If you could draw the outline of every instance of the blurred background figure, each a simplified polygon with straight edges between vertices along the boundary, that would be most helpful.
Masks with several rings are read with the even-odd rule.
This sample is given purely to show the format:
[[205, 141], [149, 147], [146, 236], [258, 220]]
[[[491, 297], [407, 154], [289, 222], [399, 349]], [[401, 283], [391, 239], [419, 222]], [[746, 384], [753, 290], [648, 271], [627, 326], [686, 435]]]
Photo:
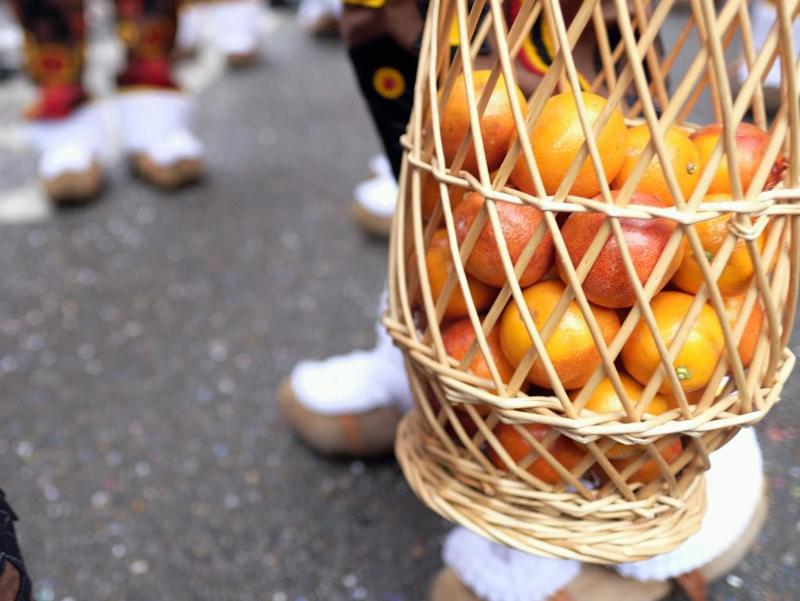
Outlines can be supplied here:
[[176, 54], [180, 57], [196, 54], [200, 44], [206, 41], [224, 56], [231, 67], [244, 67], [257, 63], [259, 55], [259, 21], [264, 5], [258, 0], [187, 0], [181, 3], [179, 14]]
[[[750, 15], [753, 33], [753, 41], [757, 53], [762, 48], [771, 30], [776, 24], [778, 16], [774, 2], [766, 0], [757, 0], [751, 4]], [[775, 61], [762, 84], [767, 112], [773, 113], [777, 110], [780, 100], [780, 77], [781, 63], [779, 59]], [[744, 83], [749, 72], [744, 60], [742, 60], [737, 75], [739, 85]], [[796, 19], [793, 24], [793, 36], [795, 44], [795, 51], [800, 40], [800, 23]]]
[[0, 81], [3, 81], [17, 72], [21, 65], [21, 51], [23, 37], [20, 29], [5, 5], [0, 4]]
[[342, 11], [342, 0], [301, 0], [297, 14], [298, 22], [301, 27], [313, 35], [320, 36], [334, 36], [339, 34], [339, 23]]
[[[107, 141], [98, 104], [90, 99], [83, 82], [86, 39], [86, 24], [83, 0], [16, 0], [13, 4], [24, 31], [24, 50], [25, 68], [38, 89], [38, 98], [27, 112], [30, 139], [40, 155], [39, 176], [47, 194], [55, 204], [84, 203], [97, 195], [103, 182], [100, 154]], [[121, 143], [134, 171], [145, 181], [162, 188], [174, 188], [199, 180], [204, 173], [203, 147], [188, 128], [190, 102], [174, 82], [170, 63], [177, 27], [177, 0], [117, 0], [117, 32], [125, 50], [124, 64], [116, 79], [119, 94], [116, 106], [119, 112]]]

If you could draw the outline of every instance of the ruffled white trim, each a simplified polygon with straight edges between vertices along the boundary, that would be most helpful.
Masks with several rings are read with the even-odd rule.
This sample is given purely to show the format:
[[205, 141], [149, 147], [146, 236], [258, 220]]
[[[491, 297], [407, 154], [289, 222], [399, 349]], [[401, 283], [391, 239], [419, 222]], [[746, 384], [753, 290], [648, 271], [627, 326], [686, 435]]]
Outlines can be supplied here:
[[559, 560], [531, 555], [496, 544], [468, 530], [458, 527], [446, 537], [443, 548], [443, 562], [453, 569], [461, 581], [477, 595], [487, 601], [544, 601], [575, 578], [580, 570], [580, 563], [573, 560]]
[[121, 93], [118, 101], [120, 109], [122, 142], [126, 151], [130, 153], [141, 152], [146, 154], [159, 165], [168, 166], [182, 159], [201, 158], [204, 153], [202, 144], [188, 129], [191, 111], [191, 103], [188, 97], [176, 91], [148, 90]]
[[620, 565], [617, 569], [622, 575], [639, 580], [665, 580], [698, 568], [712, 561], [734, 545], [749, 524], [763, 494], [763, 466], [761, 453], [754, 430], [749, 428], [743, 430], [725, 446], [711, 456], [712, 465], [707, 474], [707, 510], [700, 530], [677, 549], [669, 553], [644, 561]]
[[300, 26], [307, 29], [313, 27], [321, 18], [328, 17], [339, 18], [342, 12], [342, 4], [341, 0], [302, 0], [297, 12], [297, 19]]
[[[402, 411], [410, 410], [412, 400], [401, 352], [394, 345], [379, 320], [376, 325], [377, 342], [374, 348], [368, 351], [357, 350], [343, 355], [334, 356], [321, 361], [303, 361], [297, 364], [290, 375], [292, 388], [299, 401], [310, 410], [327, 415], [359, 413], [381, 407], [396, 406]], [[381, 297], [379, 316], [386, 310], [386, 292]]]
[[249, 54], [257, 51], [259, 44], [259, 29], [263, 10], [263, 3], [257, 0], [231, 0], [223, 2], [218, 2], [210, 6], [211, 11], [209, 15], [211, 34], [214, 45], [224, 54]]
[[67, 117], [62, 119], [44, 120], [35, 121], [27, 125], [27, 138], [40, 154], [38, 170], [40, 176], [46, 179], [52, 179], [68, 172], [80, 172], [88, 170], [99, 155], [104, 134], [102, 110], [98, 103], [89, 103], [80, 107]]
[[369, 179], [358, 184], [353, 191], [356, 202], [376, 217], [391, 218], [395, 210], [398, 192], [397, 182], [389, 169], [389, 173], [379, 173]]

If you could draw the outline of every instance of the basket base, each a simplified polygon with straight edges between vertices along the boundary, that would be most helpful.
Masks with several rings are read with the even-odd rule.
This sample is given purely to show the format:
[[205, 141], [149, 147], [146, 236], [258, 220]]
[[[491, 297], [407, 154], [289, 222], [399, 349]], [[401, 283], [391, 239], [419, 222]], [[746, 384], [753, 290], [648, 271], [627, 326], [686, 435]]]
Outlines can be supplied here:
[[549, 493], [530, 490], [521, 495], [510, 494], [500, 478], [497, 487], [490, 487], [476, 482], [472, 485], [456, 477], [442, 458], [448, 453], [436, 453], [439, 441], [426, 433], [423, 418], [413, 411], [401, 421], [395, 445], [396, 456], [407, 480], [417, 496], [431, 509], [449, 521], [467, 528], [493, 541], [531, 554], [598, 564], [612, 564], [643, 560], [671, 551], [699, 530], [706, 505], [705, 478], [701, 473], [690, 484], [680, 499], [664, 495], [632, 502], [616, 495], [588, 501], [573, 493]]

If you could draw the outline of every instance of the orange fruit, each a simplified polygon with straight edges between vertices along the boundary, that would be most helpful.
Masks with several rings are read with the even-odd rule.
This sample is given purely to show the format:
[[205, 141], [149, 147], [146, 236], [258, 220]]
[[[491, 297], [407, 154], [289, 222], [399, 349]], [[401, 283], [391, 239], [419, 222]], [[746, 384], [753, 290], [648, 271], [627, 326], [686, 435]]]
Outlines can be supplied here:
[[[508, 95], [506, 82], [501, 74], [491, 94], [489, 101], [483, 114], [480, 118], [480, 129], [489, 171], [497, 169], [501, 164], [506, 154], [510, 142], [516, 131]], [[447, 164], [451, 165], [470, 127], [470, 118], [464, 77], [460, 74], [456, 79], [447, 102], [442, 110], [440, 124], [444, 154]], [[478, 102], [487, 84], [491, 72], [487, 69], [473, 72], [473, 85], [475, 92], [475, 101]], [[475, 175], [479, 175], [473, 141], [471, 141], [462, 168]], [[515, 86], [515, 92], [519, 100], [522, 110], [526, 110], [526, 98], [520, 89]]]
[[[613, 308], [632, 307], [636, 301], [635, 291], [625, 268], [618, 242], [612, 234], [606, 241], [600, 253], [584, 279], [582, 287], [589, 301], [601, 306]], [[621, 218], [619, 223], [639, 281], [643, 285], [647, 282], [667, 242], [677, 226], [675, 222], [660, 217], [651, 219]], [[586, 212], [571, 214], [561, 229], [561, 233], [572, 263], [577, 268], [606, 218], [603, 214]], [[680, 245], [679, 250], [671, 260], [659, 286], [659, 291], [667, 283], [679, 266], [684, 256], [684, 247]], [[664, 207], [665, 203], [656, 196], [634, 193], [629, 204]], [[560, 259], [557, 263], [560, 277], [566, 284], [567, 280], [564, 265]]]
[[[459, 361], [464, 359], [476, 338], [475, 331], [469, 319], [462, 319], [451, 324], [443, 331], [443, 341], [447, 354]], [[514, 369], [508, 362], [502, 352], [500, 344], [498, 328], [493, 328], [486, 337], [491, 356], [502, 380], [507, 383], [513, 375]], [[492, 381], [491, 373], [483, 355], [478, 347], [468, 367], [469, 372], [477, 376]]]
[[[532, 206], [498, 202], [495, 205], [503, 235], [512, 263], [516, 263], [543, 218], [542, 211]], [[500, 253], [491, 223], [488, 218], [467, 261], [466, 268], [471, 275], [483, 282], [494, 287], [502, 287], [506, 282]], [[545, 232], [537, 248], [519, 279], [520, 285], [524, 287], [532, 284], [542, 278], [552, 265], [554, 252], [552, 238], [550, 232]], [[464, 196], [463, 200], [454, 211], [454, 221], [457, 238], [460, 245], [464, 242], [476, 218], [484, 205], [485, 199], [478, 193], [472, 192]]]
[[[515, 426], [501, 423], [495, 428], [494, 433], [500, 443], [515, 463], [519, 463], [529, 455], [535, 448], [518, 432]], [[547, 448], [547, 451], [568, 471], [573, 469], [584, 457], [586, 452], [570, 439], [560, 434]], [[526, 468], [529, 473], [540, 480], [548, 484], [558, 484], [563, 479], [544, 456], [539, 456]], [[534, 439], [541, 442], [551, 431], [551, 427], [540, 424], [527, 424], [519, 427], [527, 431]], [[501, 457], [490, 446], [489, 451], [490, 460], [500, 469], [507, 469], [508, 467]]]
[[[426, 173], [422, 178], [421, 195], [421, 206], [422, 216], [425, 221], [430, 220], [436, 207], [441, 201], [440, 189], [439, 184], [435, 178]], [[453, 185], [447, 185], [451, 209], [454, 209], [461, 201], [467, 189]]]
[[[564, 388], [573, 389], [582, 387], [600, 363], [601, 359], [587, 324], [576, 302], [573, 299], [545, 345], [545, 349]], [[523, 322], [518, 306], [513, 301], [505, 308], [500, 324], [500, 340], [504, 354], [512, 365], [518, 366], [533, 344]], [[541, 330], [558, 302], [566, 287], [561, 281], [542, 281], [524, 290], [523, 295], [537, 330]], [[592, 311], [606, 343], [610, 343], [620, 328], [619, 318], [615, 310], [592, 306]], [[530, 382], [546, 388], [551, 388], [551, 383], [541, 361], [537, 358], [533, 364], [527, 377]]]
[[[453, 268], [453, 262], [447, 238], [446, 230], [442, 229], [435, 232], [425, 257], [429, 281], [434, 300], [437, 301]], [[496, 296], [496, 290], [468, 275], [467, 280], [469, 292], [478, 311], [482, 310], [488, 307]], [[466, 317], [468, 314], [466, 301], [457, 281], [445, 309], [444, 316], [448, 318]]]
[[[747, 321], [738, 345], [738, 352], [743, 365], [746, 369], [752, 361], [760, 334], [764, 318], [764, 309], [760, 301], [756, 300]], [[740, 295], [724, 297], [723, 300], [730, 325], [732, 332], [737, 322], [743, 306], [745, 294]]]
[[[689, 405], [697, 405], [700, 401], [705, 393], [706, 388], [702, 388], [695, 391], [685, 393], [686, 398]], [[680, 406], [678, 400], [674, 394], [666, 395], [665, 396], [669, 405], [669, 408], [679, 408]]]
[[[616, 413], [622, 414], [620, 420], [626, 417], [623, 403], [617, 394], [609, 378], [604, 378], [593, 391], [584, 407], [584, 408], [599, 414]], [[631, 402], [635, 404], [641, 400], [644, 389], [638, 382], [626, 375], [620, 373], [620, 379], [626, 394]], [[635, 445], [628, 445], [619, 443], [607, 449], [606, 454], [609, 458], [616, 459], [637, 455], [642, 452], [642, 447]], [[661, 395], [655, 395], [647, 409], [647, 413], [659, 415], [671, 408], [668, 399]], [[580, 391], [575, 391], [570, 394], [570, 398], [574, 401]]]
[[[697, 149], [686, 132], [676, 127], [670, 127], [666, 132], [664, 139], [671, 165], [684, 199], [688, 198], [696, 186], [700, 176], [700, 157]], [[626, 155], [622, 166], [613, 183], [615, 188], [621, 188], [629, 178], [642, 152], [650, 141], [650, 131], [648, 125], [639, 125], [628, 130]], [[659, 157], [654, 155], [644, 172], [636, 187], [637, 192], [656, 195], [670, 205], [674, 205], [675, 201], [669, 189]]]
[[[579, 119], [576, 101], [571, 93], [562, 93], [549, 98], [530, 133], [532, 149], [547, 194], [555, 194], [571, 164], [585, 141], [585, 136]], [[621, 110], [617, 108], [612, 113], [596, 140], [605, 176], [609, 182], [613, 181], [622, 166], [625, 158], [627, 130]], [[570, 189], [571, 194], [587, 198], [595, 197], [600, 191], [600, 184], [591, 160], [588, 155]], [[534, 194], [533, 179], [521, 152], [510, 176], [517, 188], [529, 194]], [[607, 100], [601, 96], [583, 91], [582, 96], [585, 105], [589, 123], [593, 125], [607, 104]]]
[[[661, 477], [661, 470], [654, 459], [649, 459], [626, 480], [630, 484], [637, 483], [648, 484]], [[679, 436], [675, 435], [666, 437], [655, 444], [659, 452], [667, 464], [672, 464], [680, 455], [682, 451], [682, 444]], [[637, 456], [616, 460], [612, 460], [612, 464], [617, 471], [621, 472], [641, 456]]]
[[[479, 430], [478, 426], [472, 417], [463, 407], [456, 405], [455, 407], [454, 416], [469, 438], [473, 437]], [[438, 399], [429, 389], [427, 392], [427, 400], [433, 412], [437, 415], [441, 409], [441, 405]], [[458, 434], [452, 421], [448, 420], [445, 424], [445, 429], [448, 435], [454, 442], [459, 443], [460, 439]], [[488, 406], [480, 404], [475, 406], [480, 416], [485, 417], [491, 413], [491, 409]]]
[[[737, 152], [737, 165], [743, 191], [747, 191], [769, 145], [769, 135], [758, 127], [748, 123], [741, 123], [737, 126], [734, 136]], [[719, 123], [714, 123], [696, 131], [690, 137], [698, 150], [701, 166], [705, 170], [713, 151], [723, 132], [723, 126]], [[732, 187], [727, 156], [725, 152], [706, 194], [732, 193]], [[783, 155], [779, 154], [768, 176], [764, 189], [769, 190], [781, 181], [786, 165]]]
[[[754, 266], [744, 240], [738, 239], [730, 256], [717, 281], [717, 285], [722, 295], [738, 295], [746, 290], [755, 272]], [[728, 223], [732, 214], [728, 214], [698, 223], [694, 226], [709, 262], [713, 261], [714, 257], [729, 234]], [[679, 267], [673, 276], [672, 283], [685, 292], [696, 294], [705, 280], [687, 239], [685, 243], [686, 251]], [[715, 194], [704, 197], [704, 202], [719, 202], [731, 200], [730, 194]], [[763, 252], [765, 241], [765, 233], [755, 242], [759, 252]]]
[[[724, 350], [724, 337], [718, 317], [710, 305], [704, 304], [673, 364], [682, 388], [687, 392], [698, 390], [707, 385]], [[633, 330], [621, 353], [622, 362], [628, 373], [645, 386], [662, 362], [651, 333], [643, 318]], [[691, 295], [672, 291], [662, 291], [651, 300], [651, 308], [658, 326], [658, 332], [668, 349], [695, 298]], [[659, 387], [662, 393], [672, 393], [672, 385], [666, 376]]]

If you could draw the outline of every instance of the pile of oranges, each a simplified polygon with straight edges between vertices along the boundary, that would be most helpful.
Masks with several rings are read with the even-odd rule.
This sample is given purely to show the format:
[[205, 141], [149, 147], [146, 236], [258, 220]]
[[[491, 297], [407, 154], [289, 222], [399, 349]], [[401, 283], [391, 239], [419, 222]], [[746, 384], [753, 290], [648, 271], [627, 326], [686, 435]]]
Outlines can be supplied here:
[[[525, 325], [528, 314], [540, 332], [560, 301], [569, 283], [569, 271], [559, 257], [541, 211], [530, 205], [496, 202], [495, 207], [509, 257], [515, 266], [534, 236], [539, 238], [527, 267], [517, 276], [528, 312], [524, 315], [511, 299], [488, 337], [488, 346], [499, 375], [507, 383], [522, 362], [530, 366], [522, 389], [544, 394], [553, 387], [548, 367], [532, 350], [534, 344]], [[536, 182], [521, 153], [511, 172], [508, 186], [535, 196], [542, 188], [547, 195], [559, 193], [570, 166], [585, 140], [574, 96], [568, 92], [550, 97], [530, 133], [530, 143], [540, 176]], [[493, 431], [504, 452], [487, 446], [488, 457], [501, 469], [519, 461], [535, 477], [548, 485], [562, 481], [552, 458], [569, 471], [585, 457], [585, 448], [544, 425], [512, 426], [500, 423]], [[615, 236], [609, 236], [581, 283], [598, 330], [607, 345], [612, 342], [637, 298]], [[602, 361], [591, 330], [576, 300], [571, 301], [544, 344], [552, 369], [569, 396], [575, 399]], [[707, 303], [701, 310], [673, 363], [676, 378], [690, 404], [700, 400], [725, 352], [725, 341], [718, 313]], [[698, 261], [684, 236], [665, 269], [650, 304], [662, 340], [669, 347], [704, 281]], [[612, 110], [596, 139], [603, 170], [614, 196], [627, 183], [651, 137], [647, 125], [628, 127], [620, 109]], [[673, 125], [663, 137], [675, 179], [685, 200], [694, 191], [723, 130], [716, 123], [693, 132]], [[492, 306], [507, 279], [498, 242], [488, 218], [464, 264], [471, 298], [480, 313]], [[617, 220], [639, 283], [646, 285], [678, 225], [665, 217], [645, 219], [623, 218]], [[627, 399], [636, 404], [662, 361], [649, 327], [642, 319], [632, 332], [616, 360]], [[505, 81], [499, 77], [480, 122], [488, 169], [497, 170], [515, 141], [516, 134]], [[745, 241], [738, 240], [717, 282], [731, 328], [737, 322], [755, 269]], [[444, 310], [443, 339], [448, 355], [461, 362], [476, 339], [462, 291], [457, 284]], [[574, 269], [587, 271], [581, 261], [607, 218], [602, 213], [582, 212], [557, 220], [564, 243]], [[445, 158], [451, 165], [470, 126], [463, 80], [458, 80], [441, 113], [441, 134]], [[741, 189], [748, 189], [769, 145], [769, 134], [744, 122], [735, 132]], [[606, 451], [610, 462], [631, 483], [649, 483], [661, 473], [655, 460], [641, 461], [646, 448], [617, 443]], [[668, 207], [676, 204], [657, 156], [653, 156], [628, 203], [652, 207]], [[453, 266], [446, 229], [435, 232], [426, 250], [425, 262], [434, 301], [441, 295]], [[456, 240], [463, 244], [486, 201], [480, 194], [449, 187]], [[706, 257], [710, 263], [729, 234], [729, 213], [694, 226]], [[624, 405], [607, 377], [584, 400], [582, 411], [625, 416]], [[764, 319], [763, 306], [755, 302], [737, 349], [744, 368], [751, 363]], [[567, 193], [574, 196], [602, 200], [594, 165], [587, 157]], [[703, 202], [730, 201], [733, 196], [727, 158], [723, 156]], [[656, 416], [678, 406], [670, 377], [664, 377], [658, 392], [644, 411]], [[429, 220], [440, 202], [438, 185], [430, 177], [423, 183], [422, 214]], [[591, 125], [608, 109], [606, 98], [585, 91], [582, 98]], [[681, 454], [682, 442], [678, 435], [658, 440], [657, 450], [668, 464]], [[479, 351], [466, 368], [474, 375], [491, 381], [490, 369]], [[786, 162], [778, 156], [764, 189], [774, 187], [781, 179]], [[461, 168], [478, 175], [474, 148], [470, 145]], [[488, 82], [488, 71], [474, 73], [475, 91], [479, 98]], [[755, 243], [760, 252], [764, 246], [764, 236]], [[540, 452], [544, 446], [551, 458], [549, 462]], [[490, 413], [487, 407], [478, 408], [481, 416]], [[522, 108], [525, 97], [517, 90]]]

